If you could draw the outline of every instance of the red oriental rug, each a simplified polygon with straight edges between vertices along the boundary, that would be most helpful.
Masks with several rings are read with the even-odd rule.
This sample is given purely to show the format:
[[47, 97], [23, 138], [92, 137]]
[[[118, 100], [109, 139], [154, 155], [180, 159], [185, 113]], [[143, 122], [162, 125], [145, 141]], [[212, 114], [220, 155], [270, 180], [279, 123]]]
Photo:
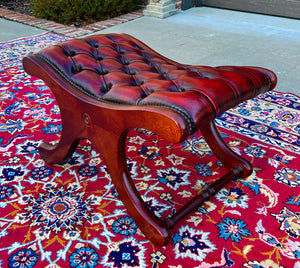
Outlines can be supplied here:
[[[24, 73], [20, 60], [25, 54], [67, 39], [51, 33], [0, 44], [0, 66], [1, 70], [0, 111], [0, 267], [84, 267], [89, 268], [98, 267], [121, 268], [135, 267], [170, 268], [245, 267], [249, 268], [278, 267], [295, 268], [300, 266], [300, 97], [288, 93], [270, 92], [242, 104], [219, 117], [216, 122], [225, 141], [239, 154], [246, 158], [253, 164], [254, 173], [244, 180], [236, 179], [202, 207], [175, 226], [173, 240], [167, 247], [154, 247], [141, 233], [124, 208], [112, 183], [100, 155], [89, 141], [83, 141], [70, 159], [62, 164], [53, 166], [44, 163], [37, 152], [37, 148], [41, 142], [56, 142], [60, 139], [61, 125], [59, 109], [51, 92], [43, 82]], [[134, 129], [129, 132], [127, 143], [128, 166], [138, 189], [149, 206], [158, 215], [163, 217], [182, 206], [186, 200], [200, 191], [226, 171], [215, 158], [199, 133], [190, 137], [183, 144], [169, 144], [153, 133], [140, 129]]]

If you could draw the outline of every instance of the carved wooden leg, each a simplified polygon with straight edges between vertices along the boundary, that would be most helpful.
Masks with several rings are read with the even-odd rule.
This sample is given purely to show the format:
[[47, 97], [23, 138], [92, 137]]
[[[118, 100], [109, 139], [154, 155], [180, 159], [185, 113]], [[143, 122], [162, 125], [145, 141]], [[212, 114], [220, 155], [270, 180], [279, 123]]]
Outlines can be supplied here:
[[51, 164], [59, 164], [71, 157], [78, 145], [81, 140], [86, 137], [85, 131], [85, 127], [81, 120], [80, 112], [75, 112], [71, 114], [67, 111], [61, 110], [62, 124], [62, 131], [61, 138], [58, 144], [53, 145], [46, 143], [41, 144], [38, 149], [40, 155], [45, 162]]
[[212, 121], [202, 128], [201, 131], [206, 141], [216, 156], [224, 165], [229, 171], [228, 173], [211, 184], [204, 190], [198, 195], [193, 198], [179, 210], [174, 214], [166, 218], [165, 221], [169, 227], [169, 228], [173, 228], [176, 223], [187, 215], [195, 210], [217, 193], [228, 183], [235, 177], [239, 176], [244, 177], [249, 176], [252, 172], [252, 167], [250, 163], [246, 160], [231, 150], [223, 140], [220, 135], [216, 127], [214, 122]]
[[228, 170], [230, 170], [236, 166], [238, 166], [242, 167], [243, 171], [240, 175], [244, 178], [248, 176], [252, 173], [252, 166], [248, 161], [237, 154], [230, 149], [221, 137], [215, 124], [214, 121], [211, 121], [201, 129], [201, 133], [202, 133], [207, 143], [215, 155], [223, 164]]
[[106, 165], [120, 198], [124, 204], [130, 215], [141, 231], [152, 243], [158, 246], [166, 245], [171, 240], [171, 234], [166, 224], [152, 213], [143, 200], [137, 190], [132, 180], [127, 167], [125, 149], [126, 133], [123, 133], [119, 136], [109, 132], [96, 125], [92, 125], [94, 126], [88, 129], [88, 137], [97, 148], [99, 151]]
[[52, 145], [48, 143], [43, 143], [39, 146], [38, 150], [41, 157], [46, 163], [53, 164], [59, 164], [71, 157], [74, 152], [76, 149], [81, 139], [76, 139], [72, 141], [71, 143], [69, 138], [65, 138], [63, 137], [57, 145]]

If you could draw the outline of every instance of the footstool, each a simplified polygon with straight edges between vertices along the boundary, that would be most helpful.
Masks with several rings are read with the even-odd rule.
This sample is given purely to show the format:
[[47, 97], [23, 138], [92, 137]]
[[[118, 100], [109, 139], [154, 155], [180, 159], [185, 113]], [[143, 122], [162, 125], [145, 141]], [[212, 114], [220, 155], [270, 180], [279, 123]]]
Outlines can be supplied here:
[[[276, 84], [276, 77], [274, 73], [266, 69], [258, 67], [241, 67], [227, 66], [215, 67], [186, 65], [175, 62], [159, 54], [140, 41], [126, 34], [101, 34], [78, 39], [74, 39], [46, 48], [35, 54], [29, 54], [23, 60], [23, 65], [26, 72], [43, 80], [52, 90], [60, 108], [62, 123], [62, 132], [60, 141], [57, 145], [43, 144], [39, 147], [40, 156], [48, 163], [61, 163], [72, 155], [81, 139], [87, 138], [95, 145], [106, 165], [120, 198], [142, 233], [154, 244], [160, 246], [166, 245], [171, 240], [171, 230], [177, 222], [196, 209], [228, 183], [234, 177], [248, 177], [253, 171], [250, 163], [232, 151], [221, 138], [213, 120], [219, 115], [242, 102], [274, 88]], [[172, 143], [180, 143], [192, 134], [199, 130], [215, 155], [223, 164], [228, 169], [228, 173], [213, 183], [174, 214], [162, 219], [158, 218], [147, 206], [138, 192], [127, 169], [125, 150], [126, 135], [131, 128], [143, 128], [155, 133]]]

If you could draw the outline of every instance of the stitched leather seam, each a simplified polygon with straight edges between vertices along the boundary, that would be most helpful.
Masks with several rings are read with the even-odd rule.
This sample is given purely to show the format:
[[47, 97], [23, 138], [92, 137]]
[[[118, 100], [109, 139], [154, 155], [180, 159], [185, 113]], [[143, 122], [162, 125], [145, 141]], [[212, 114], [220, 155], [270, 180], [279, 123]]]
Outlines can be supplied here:
[[188, 112], [183, 109], [178, 107], [174, 105], [160, 104], [144, 104], [142, 105], [149, 106], [153, 106], [167, 108], [179, 113], [181, 115], [184, 117], [188, 124], [190, 133], [193, 133], [195, 129], [195, 125], [192, 118], [191, 117], [188, 113]]
[[266, 76], [268, 80], [268, 89], [272, 88], [271, 87], [272, 82], [270, 77], [267, 75]]

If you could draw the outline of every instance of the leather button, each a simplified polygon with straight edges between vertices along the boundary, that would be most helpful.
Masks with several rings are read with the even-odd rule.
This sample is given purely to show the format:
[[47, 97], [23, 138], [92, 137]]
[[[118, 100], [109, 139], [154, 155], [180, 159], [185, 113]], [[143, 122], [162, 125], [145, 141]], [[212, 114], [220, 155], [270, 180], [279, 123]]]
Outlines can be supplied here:
[[111, 82], [110, 82], [106, 84], [107, 90], [107, 91], [111, 90], [112, 86], [113, 86]]
[[76, 54], [77, 53], [73, 50], [71, 50], [69, 54], [71, 57], [75, 56]]
[[82, 66], [80, 64], [76, 64], [71, 67], [71, 72], [74, 74], [80, 72], [82, 70]]

